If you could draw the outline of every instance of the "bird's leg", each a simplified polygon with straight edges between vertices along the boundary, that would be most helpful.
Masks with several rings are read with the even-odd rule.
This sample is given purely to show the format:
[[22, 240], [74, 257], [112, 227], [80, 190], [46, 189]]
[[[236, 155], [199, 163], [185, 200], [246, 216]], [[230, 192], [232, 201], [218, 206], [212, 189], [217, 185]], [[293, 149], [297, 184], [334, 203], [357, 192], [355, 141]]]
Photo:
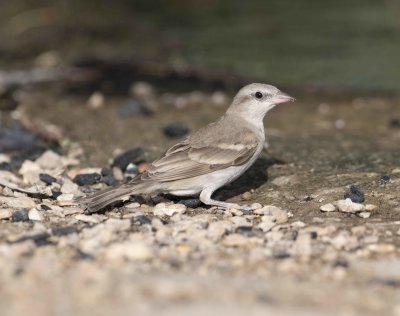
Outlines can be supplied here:
[[214, 200], [211, 197], [211, 196], [215, 190], [216, 189], [208, 188], [202, 191], [199, 198], [201, 202], [207, 205], [216, 206], [225, 209], [234, 208], [239, 209], [240, 207], [239, 205], [235, 203], [231, 203]]

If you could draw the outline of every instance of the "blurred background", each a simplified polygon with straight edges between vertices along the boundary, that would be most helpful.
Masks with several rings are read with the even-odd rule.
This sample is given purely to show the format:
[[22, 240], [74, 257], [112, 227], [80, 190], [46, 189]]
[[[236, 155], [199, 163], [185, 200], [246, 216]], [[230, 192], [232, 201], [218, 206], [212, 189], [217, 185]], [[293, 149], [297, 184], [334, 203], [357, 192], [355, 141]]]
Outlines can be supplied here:
[[55, 52], [63, 63], [74, 64], [94, 59], [106, 61], [123, 61], [136, 64], [156, 62], [173, 67], [181, 68], [189, 65], [209, 69], [215, 68], [239, 75], [279, 84], [328, 90], [332, 89], [359, 90], [367, 92], [398, 92], [400, 88], [399, 56], [400, 52], [400, 6], [398, 1], [350, 0], [325, 1], [311, 0], [285, 1], [279, 0], [263, 1], [193, 0], [183, 1], [152, 1], [126, 0], [116, 1], [36, 1], [18, 0], [14, 1], [2, 1], [0, 16], [0, 66], [5, 69], [32, 65], [38, 56], [49, 51]]

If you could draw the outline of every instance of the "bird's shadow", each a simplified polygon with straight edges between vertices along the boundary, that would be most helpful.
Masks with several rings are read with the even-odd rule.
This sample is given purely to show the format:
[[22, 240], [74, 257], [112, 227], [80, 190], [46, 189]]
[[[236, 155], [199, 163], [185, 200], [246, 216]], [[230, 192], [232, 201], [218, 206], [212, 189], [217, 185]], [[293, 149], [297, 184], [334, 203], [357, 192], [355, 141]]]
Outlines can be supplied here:
[[[230, 184], [225, 186], [218, 190], [214, 193], [213, 198], [219, 200], [226, 200], [233, 197], [240, 195], [248, 191], [257, 189], [268, 181], [268, 168], [273, 165], [280, 164], [285, 164], [284, 161], [277, 158], [271, 157], [260, 157], [245, 173], [236, 180]], [[168, 195], [164, 195], [166, 198], [173, 201], [182, 203], [186, 199], [166, 194]], [[193, 197], [189, 199], [192, 201]]]
[[243, 175], [236, 180], [230, 184], [216, 191], [214, 196], [218, 199], [225, 200], [242, 194], [248, 191], [257, 189], [268, 181], [268, 168], [276, 164], [284, 164], [284, 161], [273, 157], [260, 157]]

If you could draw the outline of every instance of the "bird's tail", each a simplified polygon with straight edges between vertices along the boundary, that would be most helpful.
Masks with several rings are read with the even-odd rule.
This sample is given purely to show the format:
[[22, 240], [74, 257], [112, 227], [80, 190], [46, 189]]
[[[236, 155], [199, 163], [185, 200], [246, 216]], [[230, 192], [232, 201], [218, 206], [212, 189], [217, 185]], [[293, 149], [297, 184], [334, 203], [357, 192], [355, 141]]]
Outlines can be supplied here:
[[129, 195], [145, 193], [148, 191], [151, 191], [152, 183], [147, 183], [140, 182], [136, 183], [131, 183], [123, 184], [118, 186], [105, 189], [95, 193], [79, 201], [80, 204], [84, 205], [89, 213], [93, 213], [98, 211], [115, 202], [121, 200]]

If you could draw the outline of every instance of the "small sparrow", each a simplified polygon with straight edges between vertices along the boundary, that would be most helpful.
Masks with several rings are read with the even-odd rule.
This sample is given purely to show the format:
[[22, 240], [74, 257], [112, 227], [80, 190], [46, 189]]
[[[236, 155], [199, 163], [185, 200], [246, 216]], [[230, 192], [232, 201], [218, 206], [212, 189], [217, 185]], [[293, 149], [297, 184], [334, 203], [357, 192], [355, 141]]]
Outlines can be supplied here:
[[89, 212], [95, 212], [109, 205], [130, 195], [166, 193], [178, 196], [188, 196], [199, 195], [200, 201], [207, 205], [216, 206], [222, 208], [237, 207], [236, 204], [219, 201], [212, 199], [212, 195], [216, 190], [238, 178], [254, 163], [262, 151], [265, 140], [265, 134], [263, 120], [266, 113], [278, 104], [296, 100], [273, 86], [259, 83], [253, 83], [242, 88], [237, 94], [225, 114], [218, 120], [190, 135], [184, 140], [168, 149], [161, 158], [153, 162], [147, 171], [137, 176], [128, 183], [98, 191], [81, 202], [86, 205]]

